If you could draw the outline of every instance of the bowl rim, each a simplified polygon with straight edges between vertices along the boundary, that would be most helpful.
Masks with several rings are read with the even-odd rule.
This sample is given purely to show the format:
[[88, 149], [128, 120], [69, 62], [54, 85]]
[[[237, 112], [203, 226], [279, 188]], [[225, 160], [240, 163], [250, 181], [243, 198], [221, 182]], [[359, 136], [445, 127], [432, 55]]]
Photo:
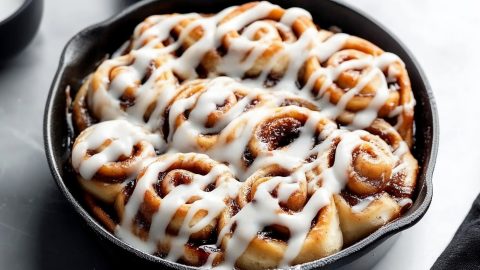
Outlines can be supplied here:
[[[5, 17], [3, 18], [5, 19], [0, 20], [0, 27], [1, 27], [7, 24], [11, 21], [13, 20], [22, 13], [32, 4], [34, 0], [22, 0], [23, 1], [21, 5], [19, 6], [9, 15]], [[36, 1], [38, 0], [35, 0]]]
[[[353, 12], [376, 25], [401, 48], [412, 62], [419, 74], [425, 88], [432, 114], [431, 133], [431, 148], [430, 155], [425, 157], [426, 162], [425, 182], [426, 192], [425, 197], [417, 209], [383, 226], [368, 236], [352, 245], [324, 258], [291, 267], [297, 269], [313, 269], [329, 265], [341, 259], [366, 249], [370, 246], [383, 241], [388, 237], [414, 225], [424, 216], [430, 205], [433, 194], [433, 187], [432, 178], [438, 151], [439, 139], [439, 124], [437, 107], [432, 89], [424, 72], [415, 57], [399, 38], [384, 26], [370, 16], [357, 8], [338, 0], [329, 0], [333, 4]], [[141, 251], [124, 242], [105, 229], [81, 204], [65, 184], [59, 169], [61, 165], [53, 151], [52, 130], [52, 117], [54, 104], [53, 99], [60, 91], [59, 84], [67, 65], [66, 59], [69, 49], [75, 40], [96, 29], [105, 27], [115, 21], [120, 20], [132, 12], [158, 0], [145, 0], [127, 7], [117, 14], [105, 20], [87, 27], [76, 34], [69, 40], [63, 49], [60, 60], [49, 91], [45, 108], [43, 132], [45, 152], [50, 169], [56, 183], [60, 190], [76, 211], [96, 233], [125, 250], [151, 262], [175, 269], [198, 269], [198, 268], [170, 261]], [[31, 0], [25, 0], [26, 4]]]

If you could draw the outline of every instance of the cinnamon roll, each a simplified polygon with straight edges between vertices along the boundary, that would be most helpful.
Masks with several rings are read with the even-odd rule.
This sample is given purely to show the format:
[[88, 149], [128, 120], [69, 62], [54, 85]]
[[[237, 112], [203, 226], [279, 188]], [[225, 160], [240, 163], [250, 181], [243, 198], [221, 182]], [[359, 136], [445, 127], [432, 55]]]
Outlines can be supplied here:
[[326, 118], [317, 118], [313, 112], [296, 106], [287, 106], [272, 110], [267, 117], [258, 122], [253, 129], [252, 136], [246, 148], [243, 158], [247, 165], [252, 162], [255, 158], [267, 155], [274, 151], [283, 151], [293, 156], [302, 155], [305, 150], [309, 150], [316, 144], [319, 137], [324, 136], [333, 129], [336, 129], [336, 125]]
[[173, 146], [182, 151], [205, 151], [211, 148], [215, 145], [219, 135], [223, 129], [235, 119], [245, 112], [260, 106], [266, 106], [269, 101], [268, 95], [265, 91], [249, 88], [228, 77], [218, 77], [213, 79], [194, 80], [184, 83], [180, 88], [179, 93], [175, 98], [167, 110], [168, 121], [169, 125], [166, 129], [168, 134]]
[[116, 236], [139, 250], [188, 265], [221, 269], [266, 269], [292, 266], [328, 256], [360, 240], [404, 213], [413, 202], [418, 165], [410, 150], [413, 145], [414, 98], [405, 65], [400, 58], [359, 37], [328, 31], [317, 26], [308, 11], [298, 8], [285, 8], [263, 1], [231, 7], [216, 14], [171, 14], [150, 16], [136, 27], [130, 39], [110, 57], [106, 58], [86, 79], [74, 98], [72, 116], [78, 135], [73, 146], [71, 162], [91, 212]]
[[169, 68], [169, 55], [160, 55], [154, 51], [134, 51], [129, 54], [104, 61], [94, 73], [87, 79], [75, 98], [73, 105], [74, 122], [76, 127], [80, 131], [96, 122], [123, 118], [127, 118], [131, 122], [142, 125], [151, 130], [158, 130], [163, 123], [163, 115], [168, 101], [177, 94], [176, 84], [177, 80]]
[[330, 194], [321, 189], [313, 194], [308, 194], [306, 178], [301, 171], [293, 171], [277, 166], [271, 166], [256, 172], [243, 183], [237, 198], [223, 214], [220, 223], [220, 243], [225, 252], [224, 265], [234, 265], [241, 269], [270, 269], [303, 263], [327, 256], [340, 250], [342, 246], [342, 233], [340, 229], [337, 211]]
[[125, 183], [129, 178], [134, 177], [142, 167], [144, 162], [149, 158], [156, 156], [155, 148], [160, 149], [162, 145], [157, 136], [150, 134], [140, 127], [135, 126], [124, 120], [112, 120], [97, 124], [86, 129], [77, 137], [73, 146], [72, 155], [72, 164], [73, 168], [77, 174], [77, 178], [83, 188], [98, 198], [106, 202], [113, 202]]
[[[331, 105], [328, 110], [332, 117], [337, 119], [341, 124], [351, 124], [355, 128], [365, 128], [377, 117], [386, 119], [395, 124], [397, 129], [408, 144], [412, 146], [413, 118], [413, 110], [414, 100], [407, 72], [405, 66], [398, 56], [390, 53], [386, 53], [371, 43], [356, 37], [348, 36], [339, 50], [328, 57], [319, 56], [309, 59], [306, 64], [304, 74], [305, 87], [311, 88], [314, 96]], [[328, 43], [330, 39], [335, 39], [335, 36], [331, 36], [324, 43]]]
[[214, 247], [219, 216], [226, 206], [227, 201], [236, 194], [239, 185], [227, 167], [214, 161], [205, 155], [192, 153], [186, 154], [179, 153], [162, 155], [152, 162], [140, 173], [135, 181], [125, 187], [116, 200], [115, 205], [121, 221], [116, 233], [127, 242], [135, 236], [145, 241], [142, 248], [150, 252], [154, 252], [173, 261], [180, 261], [190, 265], [201, 266], [207, 263], [216, 264], [221, 257], [221, 251]]
[[377, 120], [368, 130], [373, 133], [365, 131], [341, 132], [334, 134], [327, 141], [326, 151], [319, 155], [317, 159], [308, 165], [309, 169], [313, 168], [314, 174], [310, 173], [309, 184], [310, 192], [314, 192], [319, 187], [330, 186], [329, 190], [334, 190], [334, 199], [339, 215], [345, 245], [349, 246], [397, 217], [411, 205], [411, 198], [415, 186], [418, 167], [417, 163], [411, 154], [406, 144], [396, 130], [383, 120]]
[[[312, 148], [330, 133], [337, 128], [336, 124], [323, 116], [320, 112], [312, 111], [307, 108], [292, 105], [281, 107], [260, 107], [242, 114], [228, 125], [220, 135], [215, 146], [208, 151], [209, 155], [230, 165], [240, 180], [244, 181], [250, 175], [258, 169], [275, 164], [282, 164], [288, 169], [303, 164]], [[282, 101], [275, 101], [274, 104], [278, 104]]]
[[[235, 8], [220, 20], [218, 30], [222, 36], [221, 44], [226, 53], [219, 65], [219, 71], [232, 76], [243, 76], [249, 78], [256, 78], [267, 86], [275, 84], [275, 80], [283, 77], [295, 63], [291, 57], [291, 45], [300, 41], [302, 35], [308, 31], [315, 32], [317, 28], [311, 19], [310, 14], [300, 9], [293, 9], [285, 10], [278, 6], [273, 5], [267, 2], [253, 2]], [[232, 62], [238, 63], [241, 65], [231, 65]]]

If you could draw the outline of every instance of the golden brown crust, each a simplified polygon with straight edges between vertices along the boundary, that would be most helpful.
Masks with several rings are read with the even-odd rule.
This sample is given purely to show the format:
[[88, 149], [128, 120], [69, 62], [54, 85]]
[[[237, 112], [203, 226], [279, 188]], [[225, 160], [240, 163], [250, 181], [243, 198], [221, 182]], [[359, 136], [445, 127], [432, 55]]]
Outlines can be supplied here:
[[[362, 151], [369, 150], [361, 154], [357, 154], [352, 163], [352, 172], [349, 176], [345, 190], [341, 193], [334, 195], [335, 203], [337, 207], [345, 243], [348, 246], [363, 238], [387, 223], [399, 217], [403, 211], [411, 205], [411, 199], [415, 187], [418, 168], [417, 162], [409, 151], [401, 137], [389, 124], [382, 120], [376, 120], [367, 130], [374, 134], [368, 136], [368, 143], [357, 150]], [[381, 143], [380, 147], [373, 145]], [[367, 155], [364, 159], [361, 155]]]
[[85, 80], [81, 87], [78, 91], [73, 102], [72, 107], [72, 117], [75, 128], [78, 134], [84, 130], [98, 121], [98, 120], [94, 119], [90, 114], [89, 109], [86, 98], [88, 90], [89, 85], [91, 80], [91, 74]]
[[112, 218], [110, 214], [108, 214], [98, 201], [90, 194], [88, 193], [84, 193], [84, 198], [85, 202], [96, 219], [100, 221], [103, 226], [110, 232], [112, 233], [114, 232], [117, 225], [117, 222]]

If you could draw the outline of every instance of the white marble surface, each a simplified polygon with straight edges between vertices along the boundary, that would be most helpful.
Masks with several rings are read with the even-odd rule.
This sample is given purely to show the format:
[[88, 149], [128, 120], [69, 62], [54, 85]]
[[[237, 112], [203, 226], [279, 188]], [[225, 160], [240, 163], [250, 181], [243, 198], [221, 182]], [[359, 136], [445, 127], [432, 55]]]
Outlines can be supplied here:
[[[44, 18], [38, 35], [26, 51], [7, 65], [0, 66], [0, 269], [110, 269], [111, 265], [77, 216], [71, 210], [53, 182], [43, 153], [42, 130], [43, 111], [46, 97], [62, 48], [69, 38], [84, 27], [104, 19], [115, 13], [125, 5], [127, 1], [111, 0], [107, 1], [83, 0], [46, 0]], [[375, 269], [428, 269], [447, 244], [468, 211], [473, 200], [480, 191], [480, 142], [477, 138], [480, 131], [476, 117], [480, 114], [480, 93], [478, 86], [480, 55], [476, 49], [480, 43], [480, 17], [477, 12], [480, 7], [477, 1], [413, 0], [350, 0], [349, 2], [372, 16], [392, 30], [411, 49], [423, 67], [435, 92], [440, 114], [441, 144], [434, 177], [434, 195], [432, 204], [425, 217], [414, 227], [405, 231], [389, 253], [381, 260]]]

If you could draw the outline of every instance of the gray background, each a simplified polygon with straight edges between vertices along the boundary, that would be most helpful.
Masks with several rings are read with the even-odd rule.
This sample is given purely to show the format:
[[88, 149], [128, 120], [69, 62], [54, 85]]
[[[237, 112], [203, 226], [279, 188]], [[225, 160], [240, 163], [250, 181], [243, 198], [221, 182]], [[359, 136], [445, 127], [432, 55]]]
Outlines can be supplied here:
[[[129, 1], [107, 0], [46, 0], [44, 17], [38, 34], [32, 43], [22, 54], [5, 65], [0, 65], [0, 269], [108, 269], [112, 267], [95, 240], [58, 191], [48, 168], [43, 149], [42, 129], [43, 113], [47, 93], [56, 68], [62, 48], [69, 38], [84, 27], [107, 18], [127, 5]], [[392, 0], [388, 1], [364, 0], [349, 0], [353, 4], [383, 23], [402, 39], [418, 58], [431, 82], [439, 105], [441, 124], [441, 145], [434, 178], [435, 191], [432, 205], [425, 217], [414, 227], [406, 231], [388, 254], [381, 260], [375, 269], [428, 269], [447, 244], [469, 209], [472, 201], [480, 190], [480, 146], [478, 121], [480, 94], [478, 83], [480, 57], [478, 53], [480, 16], [476, 14], [479, 7], [478, 1], [453, 1], [423, 0]], [[1, 42], [9, 37], [0, 37]]]

